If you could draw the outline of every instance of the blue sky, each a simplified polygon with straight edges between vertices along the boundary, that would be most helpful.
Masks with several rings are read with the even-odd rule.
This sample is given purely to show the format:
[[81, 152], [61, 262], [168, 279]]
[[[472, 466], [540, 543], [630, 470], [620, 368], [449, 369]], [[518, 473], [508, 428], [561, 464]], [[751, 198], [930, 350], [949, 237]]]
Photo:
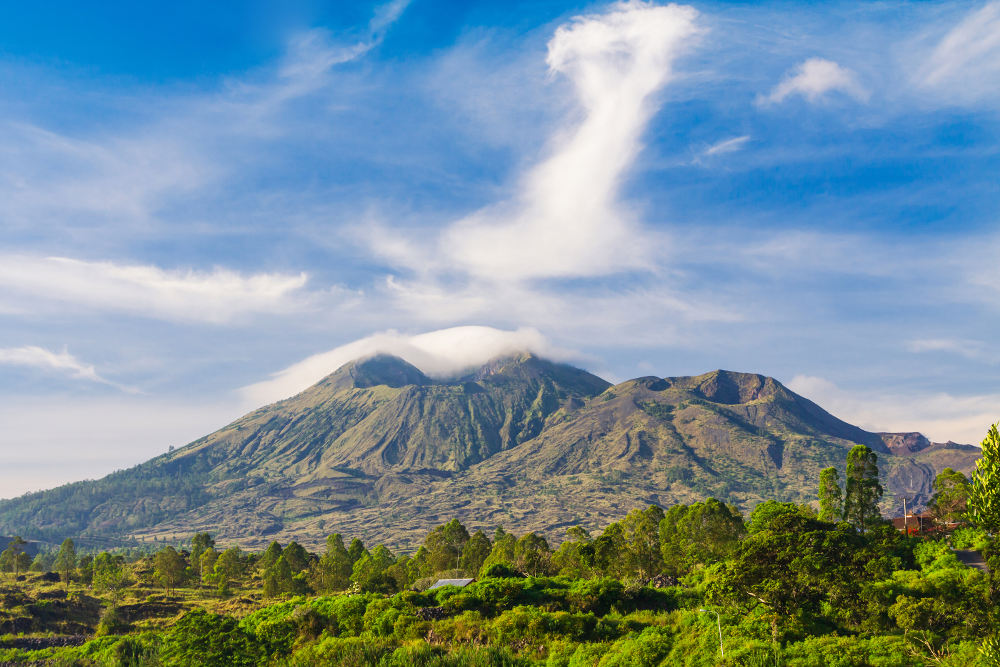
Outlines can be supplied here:
[[0, 497], [110, 472], [210, 432], [252, 407], [302, 388], [349, 357], [384, 348], [439, 373], [518, 346], [568, 360], [615, 381], [640, 375], [691, 375], [720, 367], [771, 374], [845, 419], [874, 430], [921, 430], [934, 439], [976, 442], [1000, 413], [1000, 229], [1000, 3], [696, 3], [438, 2], [397, 0], [389, 3], [102, 3], [98, 8], [55, 2], [9, 6], [0, 25], [0, 433]]

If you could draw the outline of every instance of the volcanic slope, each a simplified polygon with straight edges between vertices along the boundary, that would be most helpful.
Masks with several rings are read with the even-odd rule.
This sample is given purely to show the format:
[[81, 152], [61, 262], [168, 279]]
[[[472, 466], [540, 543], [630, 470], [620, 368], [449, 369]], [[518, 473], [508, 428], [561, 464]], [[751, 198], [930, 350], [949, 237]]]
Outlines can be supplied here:
[[372, 542], [412, 546], [429, 529], [455, 516], [471, 527], [493, 528], [500, 523], [518, 532], [537, 530], [557, 540], [571, 524], [599, 528], [634, 506], [696, 501], [710, 494], [748, 508], [767, 498], [805, 502], [814, 499], [819, 470], [832, 465], [843, 470], [847, 450], [860, 442], [878, 451], [886, 494], [883, 509], [893, 512], [904, 496], [914, 506], [928, 501], [934, 476], [945, 465], [969, 472], [980, 452], [976, 447], [932, 443], [919, 434], [873, 434], [841, 421], [773, 379], [759, 375], [718, 371], [695, 377], [638, 378], [614, 386], [584, 371], [527, 354], [498, 359], [459, 378], [435, 381], [401, 359], [382, 355], [348, 364], [301, 394], [255, 411], [207, 437], [136, 467], [110, 476], [0, 502], [0, 531], [56, 538], [67, 535], [159, 537], [173, 540], [205, 529], [225, 540], [257, 547], [274, 538], [318, 545], [328, 532], [340, 532]]

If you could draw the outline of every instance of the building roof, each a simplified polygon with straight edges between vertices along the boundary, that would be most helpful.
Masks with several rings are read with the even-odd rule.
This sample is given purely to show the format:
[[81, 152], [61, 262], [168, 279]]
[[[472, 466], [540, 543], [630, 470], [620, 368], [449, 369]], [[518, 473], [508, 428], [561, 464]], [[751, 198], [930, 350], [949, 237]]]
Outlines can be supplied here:
[[441, 579], [436, 582], [426, 590], [429, 590], [449, 585], [460, 587], [464, 587], [474, 582], [475, 578], [469, 578], [465, 579]]

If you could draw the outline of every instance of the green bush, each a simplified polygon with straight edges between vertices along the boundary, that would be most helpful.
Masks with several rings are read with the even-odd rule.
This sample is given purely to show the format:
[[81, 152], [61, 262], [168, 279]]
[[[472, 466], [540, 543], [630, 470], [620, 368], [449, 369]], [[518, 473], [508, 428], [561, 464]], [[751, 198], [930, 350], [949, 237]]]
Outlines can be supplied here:
[[869, 639], [854, 637], [824, 636], [826, 637], [814, 637], [786, 646], [782, 652], [783, 661], [786, 667], [912, 667], [921, 663], [907, 647], [902, 637], [877, 637]]
[[608, 652], [603, 656], [598, 664], [602, 667], [643, 667], [660, 664], [670, 651], [673, 643], [672, 637], [666, 629], [649, 627], [637, 635], [619, 640], [613, 644]]
[[950, 541], [953, 548], [958, 549], [968, 549], [980, 551], [985, 550], [990, 543], [990, 539], [986, 531], [979, 528], [971, 527], [963, 527], [955, 530], [951, 535]]
[[935, 540], [930, 540], [919, 544], [914, 549], [914, 555], [917, 563], [922, 570], [929, 571], [960, 568], [964, 567], [951, 550], [946, 542]]
[[108, 607], [102, 614], [95, 633], [97, 637], [108, 635], [122, 634], [128, 631], [129, 625], [116, 607]]
[[230, 617], [212, 614], [199, 609], [184, 614], [164, 637], [161, 653], [164, 664], [182, 667], [251, 667], [262, 663], [266, 656], [264, 646], [242, 628], [236, 620]]

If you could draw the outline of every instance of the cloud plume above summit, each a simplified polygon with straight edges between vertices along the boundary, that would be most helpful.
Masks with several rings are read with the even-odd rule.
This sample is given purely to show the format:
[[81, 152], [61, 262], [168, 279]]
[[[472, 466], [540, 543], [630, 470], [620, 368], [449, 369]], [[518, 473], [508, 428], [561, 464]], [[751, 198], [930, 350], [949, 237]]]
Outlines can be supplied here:
[[[602, 275], [622, 270], [651, 267], [654, 250], [635, 215], [619, 196], [623, 179], [641, 149], [641, 135], [659, 104], [656, 94], [673, 78], [675, 60], [689, 50], [699, 32], [694, 8], [674, 5], [662, 6], [636, 0], [615, 5], [606, 13], [580, 16], [557, 29], [548, 44], [547, 64], [551, 75], [569, 79], [577, 105], [556, 135], [550, 138], [549, 155], [520, 177], [515, 197], [485, 207], [447, 227], [430, 253], [444, 271], [459, 270], [477, 278], [495, 281]], [[383, 245], [386, 254], [415, 268], [435, 264], [435, 260]]]
[[249, 406], [256, 407], [289, 397], [309, 387], [348, 362], [377, 354], [387, 354], [400, 357], [430, 376], [445, 377], [459, 373], [505, 355], [528, 352], [556, 360], [566, 360], [578, 355], [554, 346], [537, 329], [527, 328], [507, 331], [485, 326], [460, 326], [414, 335], [407, 335], [392, 331], [374, 334], [310, 357], [274, 374], [270, 379], [244, 387], [241, 391]]

